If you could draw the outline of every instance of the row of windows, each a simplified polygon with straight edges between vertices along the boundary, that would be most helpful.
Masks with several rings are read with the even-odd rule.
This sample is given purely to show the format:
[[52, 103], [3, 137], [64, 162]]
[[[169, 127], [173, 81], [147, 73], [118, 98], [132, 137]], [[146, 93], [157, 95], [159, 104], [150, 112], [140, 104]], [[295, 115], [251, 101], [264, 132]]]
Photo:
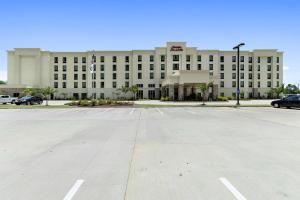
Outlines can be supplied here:
[[[245, 87], [245, 83], [244, 81], [240, 81], [240, 87], [243, 88]], [[231, 86], [234, 87], [238, 86], [237, 85], [237, 82], [236, 81], [232, 81], [232, 82]], [[272, 83], [271, 81], [267, 81], [267, 87], [270, 87], [268, 88], [272, 87]], [[248, 87], [251, 88], [253, 87], [253, 82], [248, 82]], [[220, 87], [223, 88], [224, 88], [224, 81], [220, 81]], [[259, 88], [261, 87], [261, 83], [259, 80], [257, 83], [257, 87]], [[276, 87], [279, 87], [279, 81], [276, 82]]]
[[[173, 61], [179, 61], [180, 59], [180, 55], [173, 55]], [[142, 62], [143, 60], [143, 56], [141, 55], [137, 55], [138, 61], [138, 62]], [[161, 62], [165, 62], [165, 55], [160, 55], [160, 60]], [[267, 57], [267, 63], [272, 63], [273, 57]], [[154, 55], [150, 55], [149, 57], [149, 61], [152, 62], [154, 62]], [[186, 55], [186, 61], [189, 62], [191, 61], [191, 55]], [[212, 62], [214, 61], [214, 55], [209, 55], [209, 61]], [[197, 61], [200, 62], [201, 62], [202, 58], [201, 55], [197, 55]], [[100, 56], [100, 62], [105, 62], [105, 56]], [[117, 62], [117, 56], [112, 56], [112, 62]], [[130, 61], [130, 57], [129, 56], [125, 56], [125, 62], [129, 63], [128, 62]], [[237, 62], [237, 56], [232, 56], [232, 62]], [[54, 63], [59, 63], [59, 57], [54, 57]], [[73, 60], [74, 63], [78, 63], [79, 61], [78, 57], [74, 57]], [[220, 56], [220, 62], [224, 62], [225, 61], [225, 57], [224, 56]], [[245, 60], [245, 56], [240, 56], [240, 62], [244, 62]], [[62, 61], [63, 63], [67, 63], [67, 57], [62, 57]], [[81, 61], [82, 63], [86, 63], [86, 57], [81, 57]], [[248, 60], [249, 64], [253, 62], [253, 58], [249, 56]], [[261, 61], [261, 57], [257, 57], [257, 63], [260, 63]], [[280, 62], [280, 58], [278, 57], [276, 57], [276, 63], [278, 63]], [[94, 62], [97, 62], [97, 57], [94, 57]]]
[[[87, 83], [85, 82], [81, 82], [81, 88], [87, 88]], [[73, 84], [73, 88], [79, 88], [79, 84], [78, 82], [74, 82]], [[103, 81], [99, 83], [100, 88], [105, 88], [105, 81], [104, 83]], [[112, 88], [117, 88], [117, 83], [118, 82], [114, 81], [112, 83]], [[97, 82], [93, 81], [92, 84], [92, 88], [97, 88]], [[67, 88], [67, 84], [66, 82], [62, 82], [61, 87], [63, 88]], [[58, 82], [54, 82], [54, 88], [58, 88], [59, 87], [59, 83]], [[155, 88], [155, 84], [148, 84], [148, 88]], [[124, 85], [125, 87], [129, 87], [129, 83], [127, 80]], [[138, 84], [136, 85], [140, 88], [143, 88], [143, 84]], [[161, 87], [161, 84], [158, 86]]]
[[[253, 78], [253, 74], [251, 73], [248, 74], [248, 79], [252, 79]], [[267, 73], [267, 79], [271, 79], [272, 75], [271, 73]], [[236, 73], [232, 73], [232, 79], [236, 79], [237, 77], [236, 78]], [[220, 79], [224, 79], [224, 73], [220, 73]], [[240, 73], [240, 79], [244, 79], [244, 73]], [[280, 76], [278, 72], [276, 75], [276, 79], [279, 79]], [[257, 76], [258, 79], [260, 79], [260, 73], [258, 73]]]

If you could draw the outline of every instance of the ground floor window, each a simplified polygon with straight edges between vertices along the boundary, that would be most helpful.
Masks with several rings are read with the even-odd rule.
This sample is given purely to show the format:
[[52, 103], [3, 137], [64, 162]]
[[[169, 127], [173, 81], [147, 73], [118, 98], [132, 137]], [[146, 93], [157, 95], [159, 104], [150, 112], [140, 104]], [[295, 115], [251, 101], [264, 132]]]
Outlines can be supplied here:
[[139, 90], [137, 93], [137, 99], [143, 99], [143, 90]]
[[149, 90], [148, 93], [148, 98], [151, 99], [155, 99], [155, 90]]
[[105, 98], [104, 93], [100, 93], [100, 99], [104, 99]]
[[75, 99], [79, 99], [79, 94], [77, 93], [73, 93], [73, 98]]
[[82, 93], [81, 95], [81, 99], [87, 99], [87, 93]]

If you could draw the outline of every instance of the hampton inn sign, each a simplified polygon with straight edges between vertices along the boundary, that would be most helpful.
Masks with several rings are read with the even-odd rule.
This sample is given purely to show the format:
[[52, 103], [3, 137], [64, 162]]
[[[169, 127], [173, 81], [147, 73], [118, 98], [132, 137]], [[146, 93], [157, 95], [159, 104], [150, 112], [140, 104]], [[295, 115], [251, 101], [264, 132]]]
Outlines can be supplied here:
[[169, 51], [183, 51], [182, 47], [180, 46], [171, 46], [171, 50]]

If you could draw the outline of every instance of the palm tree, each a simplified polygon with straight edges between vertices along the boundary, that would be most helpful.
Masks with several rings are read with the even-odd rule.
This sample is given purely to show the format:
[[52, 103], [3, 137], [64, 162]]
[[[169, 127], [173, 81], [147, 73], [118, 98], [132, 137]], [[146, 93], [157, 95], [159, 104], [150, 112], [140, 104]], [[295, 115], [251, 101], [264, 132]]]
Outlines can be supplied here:
[[207, 93], [208, 89], [209, 91], [210, 85], [210, 84], [205, 83], [201, 83], [197, 85], [197, 89], [198, 87], [201, 91], [202, 97], [202, 105], [205, 105], [205, 100]]
[[117, 90], [120, 91], [123, 93], [124, 93], [125, 97], [126, 95], [130, 90], [131, 89], [125, 86], [122, 86], [122, 87]]
[[136, 85], [134, 85], [129, 88], [129, 90], [133, 93], [134, 101], [136, 99], [136, 95], [139, 90], [139, 87]]
[[48, 87], [46, 89], [45, 87], [42, 91], [42, 94], [45, 96], [46, 100], [46, 106], [48, 106], [48, 100], [49, 96], [54, 94], [55, 92], [56, 94], [56, 90], [54, 88]]

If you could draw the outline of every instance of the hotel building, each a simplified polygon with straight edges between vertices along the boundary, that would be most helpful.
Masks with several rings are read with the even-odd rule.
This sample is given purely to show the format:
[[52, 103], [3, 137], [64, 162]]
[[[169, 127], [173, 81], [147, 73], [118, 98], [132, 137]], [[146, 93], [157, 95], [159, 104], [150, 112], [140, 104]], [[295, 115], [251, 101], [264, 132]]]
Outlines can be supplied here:
[[[162, 96], [168, 96], [175, 100], [190, 99], [201, 95], [197, 85], [201, 83], [213, 83], [210, 93], [211, 97], [236, 95], [237, 75], [237, 62], [236, 51], [205, 50], [194, 47], [187, 47], [185, 42], [167, 42], [166, 47], [157, 47], [152, 50], [108, 51], [62, 52], [53, 52], [42, 50], [38, 48], [18, 48], [7, 51], [8, 61], [8, 85], [5, 86], [8, 92], [16, 96], [26, 87], [38, 88], [51, 87], [56, 88], [57, 92], [53, 98], [116, 98], [124, 95], [117, 89], [123, 86], [129, 87], [136, 84], [139, 88], [138, 98], [158, 99]], [[261, 49], [257, 50], [240, 52], [240, 86], [241, 98], [253, 98], [266, 97], [270, 89], [281, 85], [283, 78], [283, 53], [274, 49]], [[93, 55], [95, 55], [94, 73], [89, 72]], [[128, 93], [128, 97], [132, 95]]]

